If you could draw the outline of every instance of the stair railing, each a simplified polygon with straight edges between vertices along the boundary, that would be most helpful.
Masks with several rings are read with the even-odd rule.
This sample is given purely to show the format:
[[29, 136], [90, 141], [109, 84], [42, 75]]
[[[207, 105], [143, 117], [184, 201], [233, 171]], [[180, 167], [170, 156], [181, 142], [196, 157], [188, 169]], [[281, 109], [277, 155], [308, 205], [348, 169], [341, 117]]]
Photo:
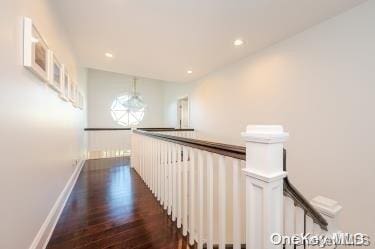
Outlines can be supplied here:
[[279, 126], [248, 126], [247, 130], [243, 135], [246, 141], [246, 147], [215, 143], [176, 135], [180, 131], [134, 130], [132, 134], [132, 143], [131, 166], [136, 170], [170, 217], [188, 238], [191, 245], [196, 244], [197, 248], [225, 248], [230, 247], [236, 249], [243, 248], [260, 249], [283, 248], [283, 245], [276, 245], [271, 242], [271, 235], [277, 233], [284, 235], [303, 233], [309, 231], [320, 233], [327, 228], [327, 223], [323, 218], [288, 181], [285, 170], [286, 156], [283, 144], [289, 135]]

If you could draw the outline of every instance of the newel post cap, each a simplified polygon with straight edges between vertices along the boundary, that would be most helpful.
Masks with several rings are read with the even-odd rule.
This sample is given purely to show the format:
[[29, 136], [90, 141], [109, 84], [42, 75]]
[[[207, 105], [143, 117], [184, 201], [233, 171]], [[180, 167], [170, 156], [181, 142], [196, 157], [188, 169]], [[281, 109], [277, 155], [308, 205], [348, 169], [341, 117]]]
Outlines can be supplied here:
[[335, 218], [340, 212], [342, 210], [342, 206], [336, 201], [322, 196], [316, 196], [311, 202], [312, 205], [321, 213], [331, 218]]
[[283, 127], [280, 125], [248, 125], [246, 130], [247, 131], [242, 133], [242, 137], [248, 142], [267, 143], [265, 144], [280, 143], [284, 142], [288, 139], [289, 135], [288, 133], [284, 132]]

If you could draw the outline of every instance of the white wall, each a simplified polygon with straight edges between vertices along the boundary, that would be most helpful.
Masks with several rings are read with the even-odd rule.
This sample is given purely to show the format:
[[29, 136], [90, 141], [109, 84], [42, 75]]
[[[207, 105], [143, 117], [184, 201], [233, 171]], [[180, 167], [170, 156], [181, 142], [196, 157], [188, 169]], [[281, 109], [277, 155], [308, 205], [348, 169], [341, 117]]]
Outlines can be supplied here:
[[374, 30], [375, 16], [375, 1], [370, 1], [360, 6], [260, 52], [210, 74], [204, 78], [188, 85], [172, 85], [165, 88], [165, 125], [176, 126], [174, 105], [178, 97], [189, 94], [191, 103], [191, 125], [205, 136], [214, 138], [229, 143], [242, 144], [241, 132], [245, 130], [246, 124], [282, 124], [292, 137], [287, 143], [289, 176], [294, 184], [310, 199], [317, 195], [323, 195], [339, 201], [344, 207], [342, 214], [342, 229], [351, 232], [367, 232], [375, 238], [375, 201], [374, 197], [375, 157], [375, 134], [373, 130], [375, 123], [374, 107], [375, 103], [375, 34]]
[[[185, 83], [165, 83], [163, 89], [163, 93], [164, 97], [163, 101], [164, 109], [164, 124], [168, 127], [179, 127], [178, 124], [178, 108], [177, 110], [178, 103], [178, 99], [180, 99], [186, 97], [190, 97], [189, 95], [192, 91], [194, 83], [187, 84]], [[190, 116], [190, 120], [191, 122], [191, 118]]]
[[0, 248], [13, 249], [23, 249], [29, 247], [60, 193], [74, 170], [73, 161], [81, 158], [84, 152], [83, 129], [85, 125], [85, 112], [75, 108], [69, 103], [61, 101], [57, 94], [22, 66], [22, 17], [27, 16], [32, 18], [50, 46], [68, 67], [74, 77], [79, 78], [80, 88], [85, 90], [85, 70], [79, 70], [63, 31], [59, 25], [47, 0], [14, 0], [1, 2], [0, 17], [0, 118], [1, 125], [0, 136], [1, 165], [0, 170]]
[[[94, 128], [103, 127], [107, 128], [120, 127], [124, 127], [117, 124], [112, 118], [110, 111], [111, 104], [115, 98], [126, 92], [132, 92], [132, 88], [133, 76], [90, 69], [88, 71], [88, 126]], [[138, 126], [141, 127], [160, 127], [163, 123], [163, 88], [164, 82], [150, 79], [139, 78], [137, 81], [137, 92], [141, 93], [143, 99], [147, 105], [145, 115], [142, 121]]]

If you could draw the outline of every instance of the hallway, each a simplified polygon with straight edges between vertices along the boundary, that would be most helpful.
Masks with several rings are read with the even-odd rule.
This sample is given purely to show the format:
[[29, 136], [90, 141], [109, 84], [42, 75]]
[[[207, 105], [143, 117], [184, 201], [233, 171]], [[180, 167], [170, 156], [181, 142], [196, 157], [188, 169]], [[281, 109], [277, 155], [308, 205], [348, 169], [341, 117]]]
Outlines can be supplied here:
[[150, 191], [135, 171], [129, 167], [129, 157], [116, 159], [87, 160], [85, 165], [80, 175], [69, 199], [57, 224], [47, 248], [91, 248], [153, 248], [157, 249], [164, 248], [190, 248], [181, 234], [160, 206]]

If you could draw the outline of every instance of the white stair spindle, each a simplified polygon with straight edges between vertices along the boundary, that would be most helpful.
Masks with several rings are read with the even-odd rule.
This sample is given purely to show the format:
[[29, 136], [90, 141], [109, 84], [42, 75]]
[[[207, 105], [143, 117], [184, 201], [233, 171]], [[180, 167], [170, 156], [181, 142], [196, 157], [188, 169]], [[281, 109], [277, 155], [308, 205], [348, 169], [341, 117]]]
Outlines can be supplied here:
[[154, 140], [155, 139], [151, 138], [151, 150], [150, 159], [151, 175], [151, 190], [154, 195], [155, 195], [154, 182], [154, 169], [155, 171], [154, 166]]
[[168, 190], [169, 196], [168, 215], [171, 215], [172, 213], [173, 191], [172, 190], [173, 183], [172, 168], [172, 144], [170, 143], [168, 143]]
[[154, 194], [157, 199], [157, 141], [155, 138], [154, 143], [154, 193], [156, 194]]
[[171, 215], [171, 158], [170, 147], [170, 143], [167, 143], [167, 193], [168, 197], [167, 210], [167, 214], [170, 215]]
[[188, 162], [188, 151], [186, 147], [184, 145], [183, 148], [183, 211], [183, 220], [182, 218], [183, 225], [183, 229], [182, 233], [185, 237], [187, 235], [188, 227], [188, 219], [187, 221], [188, 215]]
[[154, 167], [154, 195], [157, 200], [158, 193], [157, 190], [157, 139], [154, 139], [154, 163], [153, 161]]
[[[299, 235], [304, 233], [304, 225], [305, 227], [304, 220], [304, 210], [301, 208], [297, 206], [295, 208], [295, 234], [297, 234]], [[296, 248], [303, 248], [303, 245], [299, 246], [296, 246]]]
[[163, 147], [164, 149], [163, 153], [164, 157], [164, 163], [163, 161], [164, 169], [164, 183], [163, 181], [164, 187], [164, 209], [167, 210], [168, 206], [168, 174], [167, 159], [168, 155], [167, 148], [167, 143], [164, 143]]
[[239, 184], [240, 186], [239, 175], [239, 160], [235, 159], [233, 159], [233, 180], [232, 178], [233, 184], [233, 212], [232, 210], [233, 218], [233, 249], [240, 249], [241, 245], [241, 232], [240, 215], [241, 213], [239, 200], [241, 199], [239, 197], [240, 193], [240, 189]]
[[160, 157], [161, 151], [160, 142], [158, 139], [157, 144], [157, 191], [158, 195], [157, 199], [160, 203], [161, 201], [161, 161]]
[[177, 193], [178, 191], [177, 199], [178, 197], [177, 204], [177, 209], [178, 207], [177, 214], [177, 227], [180, 228], [181, 228], [182, 222], [182, 162], [181, 151], [182, 147], [178, 145], [177, 148]]
[[[313, 235], [314, 229], [314, 224], [313, 220], [310, 216], [306, 215], [306, 234], [308, 234]], [[306, 248], [311, 249], [309, 248], [313, 248], [315, 247], [311, 245], [307, 245]]]
[[160, 161], [161, 173], [161, 179], [160, 183], [161, 191], [161, 205], [164, 206], [165, 200], [165, 185], [164, 187], [165, 181], [165, 170], [164, 160], [165, 156], [164, 151], [164, 142], [160, 142], [160, 157], [161, 163]]
[[172, 149], [172, 186], [173, 184], [172, 191], [172, 196], [173, 194], [172, 203], [172, 221], [176, 221], [177, 213], [177, 194], [178, 196], [177, 189], [177, 169], [176, 171], [177, 164], [176, 160], [177, 160], [176, 150], [176, 146], [177, 145], [173, 144]]
[[220, 155], [219, 158], [219, 196], [218, 194], [219, 202], [219, 210], [218, 214], [219, 214], [218, 220], [219, 224], [219, 249], [225, 249], [226, 237], [226, 175], [225, 160], [224, 156]]
[[207, 245], [206, 249], [213, 249], [213, 157], [212, 153], [208, 153], [207, 156]]
[[[284, 235], [290, 236], [294, 235], [295, 231], [295, 209], [294, 200], [287, 196], [284, 196]], [[285, 245], [285, 249], [294, 249], [294, 246], [290, 245]]]
[[190, 245], [193, 245], [195, 240], [195, 151], [194, 149], [190, 149], [190, 155], [189, 153], [190, 158], [189, 171], [189, 241]]
[[203, 194], [204, 188], [204, 183], [203, 178], [204, 180], [203, 161], [203, 155], [201, 150], [198, 150], [198, 214], [198, 249], [203, 249], [203, 244], [204, 236], [203, 232], [204, 206], [204, 192]]

